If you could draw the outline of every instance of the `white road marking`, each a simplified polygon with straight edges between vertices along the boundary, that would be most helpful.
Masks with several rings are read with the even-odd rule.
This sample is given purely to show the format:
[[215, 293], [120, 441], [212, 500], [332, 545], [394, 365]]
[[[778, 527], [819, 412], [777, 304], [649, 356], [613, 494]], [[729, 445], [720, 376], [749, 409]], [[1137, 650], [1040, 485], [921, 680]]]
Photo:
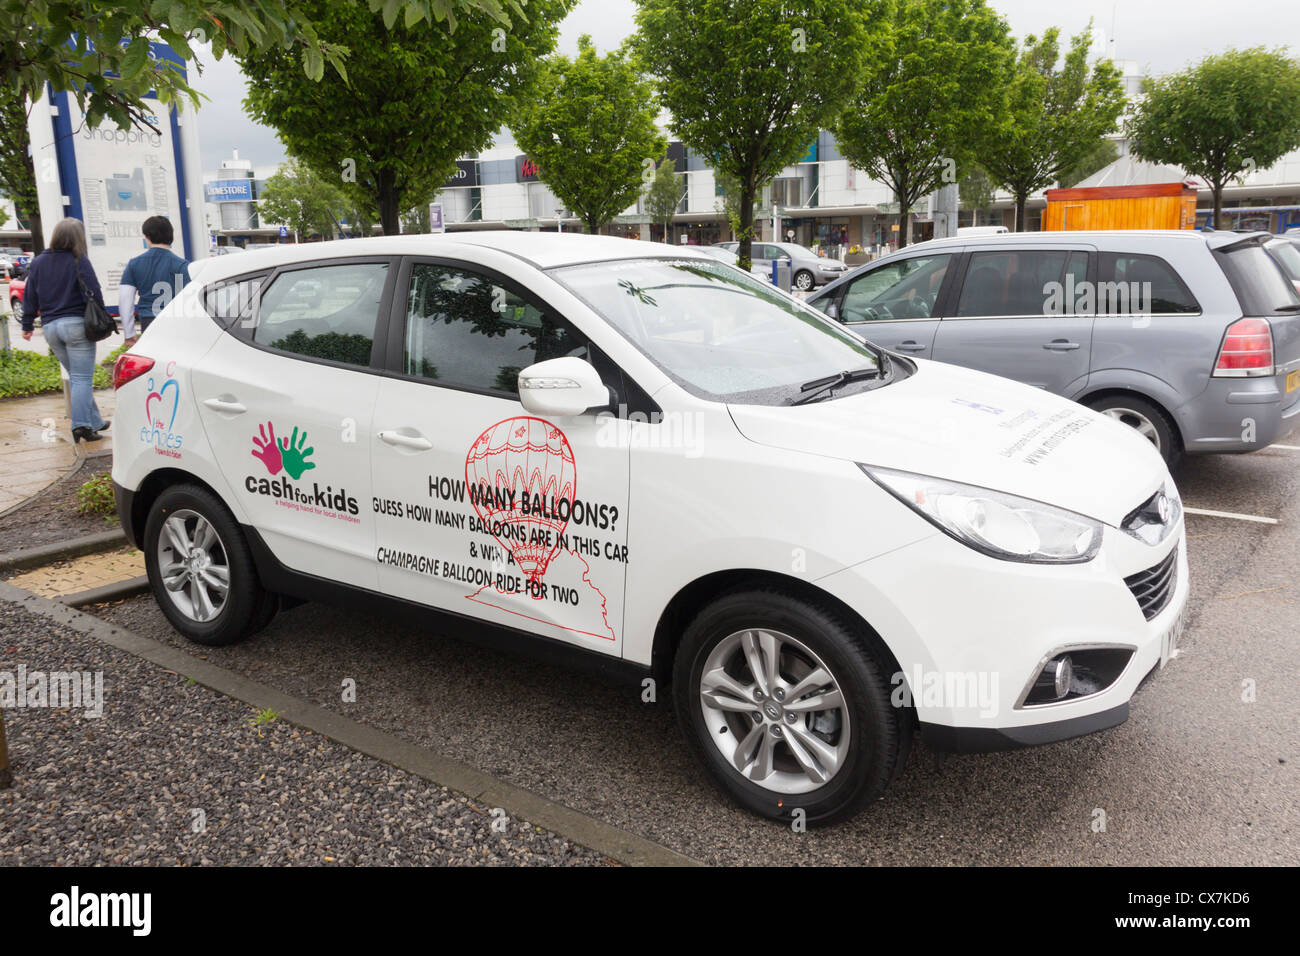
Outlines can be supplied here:
[[1184, 509], [1186, 514], [1229, 519], [1266, 524], [1275, 525], [1280, 523], [1278, 519], [1266, 517], [1186, 507]]

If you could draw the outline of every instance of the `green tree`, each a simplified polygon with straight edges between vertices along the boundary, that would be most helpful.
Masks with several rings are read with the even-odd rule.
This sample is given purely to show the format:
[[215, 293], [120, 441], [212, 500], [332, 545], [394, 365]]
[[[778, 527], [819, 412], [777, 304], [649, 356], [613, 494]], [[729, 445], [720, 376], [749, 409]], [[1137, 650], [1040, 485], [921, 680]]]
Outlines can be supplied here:
[[313, 235], [332, 237], [339, 221], [346, 216], [348, 202], [341, 189], [332, 182], [320, 176], [295, 159], [280, 166], [276, 173], [267, 179], [261, 191], [258, 212], [263, 222], [284, 223], [295, 233], [295, 241], [301, 241]]
[[986, 170], [978, 164], [968, 164], [964, 169], [964, 173], [958, 180], [959, 201], [961, 208], [973, 211], [983, 210], [992, 205], [996, 192], [995, 185]]
[[738, 252], [743, 267], [748, 268], [754, 234], [754, 205], [763, 185], [803, 155], [849, 94], [863, 61], [868, 35], [867, 24], [879, 0], [807, 0], [795, 6], [783, 0], [638, 0], [638, 32], [632, 42], [646, 69], [656, 77], [661, 100], [672, 114], [672, 128], [689, 147], [712, 160], [713, 167], [738, 181]]
[[1071, 39], [1070, 47], [1062, 59], [1057, 27], [1046, 30], [1041, 39], [1029, 35], [1022, 46], [1007, 90], [1007, 101], [999, 121], [981, 143], [978, 159], [989, 172], [996, 184], [1009, 190], [1015, 198], [1017, 231], [1026, 229], [1025, 208], [1030, 194], [1057, 182], [1062, 170], [1093, 149], [1104, 136], [1115, 131], [1126, 102], [1118, 69], [1108, 59], [1089, 64], [1091, 27]]
[[[725, 214], [732, 234], [737, 237], [741, 229], [740, 200], [742, 190], [739, 180], [719, 169], [715, 169], [714, 174], [718, 195], [715, 201], [715, 210]], [[750, 207], [752, 217], [757, 215], [757, 197], [768, 182], [762, 182], [755, 194], [754, 201]]]
[[342, 187], [358, 205], [376, 209], [385, 234], [398, 234], [400, 215], [451, 175], [457, 156], [484, 149], [510, 113], [517, 98], [531, 88], [541, 58], [552, 51], [560, 23], [575, 0], [530, 0], [527, 20], [519, 19], [508, 32], [486, 13], [465, 13], [451, 35], [422, 23], [385, 25], [384, 18], [358, 3], [341, 4], [334, 0], [298, 0], [297, 6], [312, 21], [322, 42], [348, 44], [347, 74], [330, 73], [317, 82], [305, 75], [292, 52], [272, 45], [239, 56], [251, 85], [245, 105], [255, 119], [276, 129], [289, 152], [322, 175], [341, 177]]
[[654, 223], [662, 226], [664, 233], [664, 241], [671, 244], [673, 222], [681, 197], [681, 187], [675, 169], [675, 162], [669, 158], [665, 158], [659, 164], [646, 192], [646, 211]]
[[[105, 2], [98, 0], [6, 0], [0, 7], [0, 67], [3, 71], [3, 86], [36, 100], [47, 84], [75, 95], [92, 127], [106, 117], [121, 126], [148, 125], [144, 100], [152, 90], [164, 106], [183, 98], [198, 106], [199, 96], [172, 64], [149, 57], [149, 39], [166, 42], [186, 60], [193, 60], [193, 45], [209, 44], [214, 58], [275, 46], [291, 52], [307, 75], [319, 80], [327, 63], [343, 74], [348, 46], [320, 37], [305, 6], [293, 0], [239, 0], [235, 2], [188, 0]], [[390, 28], [401, 15], [405, 27], [444, 21], [453, 30], [460, 16], [484, 16], [511, 27], [511, 15], [524, 20], [522, 0], [366, 0], [366, 9], [380, 13]], [[348, 5], [361, 5], [361, 0], [348, 0]]]
[[1076, 185], [1112, 163], [1119, 157], [1119, 149], [1112, 139], [1103, 139], [1098, 141], [1095, 147], [1082, 155], [1058, 174], [1058, 182], [1063, 187], [1070, 187]]
[[854, 95], [846, 102], [835, 126], [840, 151], [854, 164], [891, 188], [899, 204], [899, 246], [910, 243], [910, 209], [918, 202], [944, 184], [957, 182], [961, 171], [974, 163], [974, 144], [999, 114], [1004, 96], [1004, 87], [1014, 59], [1014, 45], [1005, 21], [981, 0], [887, 0], [878, 51], [868, 59]]
[[27, 104], [23, 93], [16, 88], [0, 88], [0, 194], [13, 201], [18, 218], [28, 220], [35, 253], [43, 250], [43, 232], [40, 218], [34, 167], [29, 148]]
[[[340, 76], [346, 75], [347, 45], [321, 39], [302, 6], [294, 0], [239, 0], [230, 3], [207, 0], [131, 0], [122, 3], [99, 0], [4, 0], [0, 5], [0, 64], [4, 101], [4, 156], [0, 161], [0, 188], [16, 197], [35, 176], [30, 159], [26, 123], [15, 128], [8, 107], [40, 99], [49, 84], [56, 92], [68, 92], [76, 99], [92, 128], [106, 119], [123, 128], [137, 126], [157, 130], [148, 118], [158, 110], [144, 101], [152, 94], [163, 107], [186, 102], [196, 109], [201, 98], [174, 64], [150, 57], [149, 39], [161, 40], [193, 65], [195, 47], [207, 45], [215, 60], [264, 48], [280, 49], [313, 81], [322, 78], [327, 62]], [[380, 14], [390, 27], [400, 15], [407, 30], [419, 23], [445, 23], [453, 31], [461, 15], [487, 16], [507, 27], [524, 15], [523, 0], [365, 0], [365, 7]], [[35, 251], [43, 249], [43, 230], [37, 206], [33, 199], [23, 201], [22, 212], [29, 219]], [[10, 155], [24, 158], [26, 173], [10, 162]], [[345, 0], [352, 6], [363, 0]]]
[[584, 223], [593, 234], [634, 202], [644, 185], [643, 172], [663, 155], [667, 143], [654, 121], [658, 111], [651, 86], [623, 48], [600, 57], [588, 35], [582, 35], [576, 60], [558, 54], [543, 62], [533, 94], [521, 100], [510, 127], [520, 148], [540, 165], [539, 177]]
[[1281, 52], [1257, 48], [1230, 51], [1206, 58], [1188, 71], [1145, 83], [1145, 97], [1128, 124], [1132, 152], [1143, 160], [1174, 165], [1206, 180], [1213, 192], [1214, 228], [1222, 228], [1222, 189], [1233, 179], [1274, 165], [1282, 156], [1300, 146], [1300, 63]]

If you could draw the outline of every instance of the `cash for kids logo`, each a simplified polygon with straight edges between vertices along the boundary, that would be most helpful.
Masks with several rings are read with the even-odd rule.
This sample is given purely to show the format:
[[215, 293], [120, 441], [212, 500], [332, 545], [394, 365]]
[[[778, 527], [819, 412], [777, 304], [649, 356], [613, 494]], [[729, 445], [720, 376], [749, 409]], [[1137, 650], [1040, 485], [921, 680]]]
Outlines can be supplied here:
[[249, 492], [275, 498], [280, 502], [314, 513], [330, 515], [356, 522], [359, 509], [357, 500], [342, 487], [336, 490], [331, 485], [321, 486], [314, 481], [309, 489], [296, 484], [306, 472], [316, 468], [316, 463], [310, 460], [315, 448], [307, 445], [307, 432], [294, 425], [290, 437], [277, 438], [273, 423], [269, 421], [264, 425], [259, 425], [258, 434], [252, 437], [252, 456], [264, 465], [270, 477], [246, 476], [245, 487]]
[[180, 458], [183, 440], [181, 435], [173, 430], [179, 406], [180, 396], [180, 385], [174, 375], [176, 362], [169, 362], [165, 369], [165, 379], [160, 387], [155, 388], [155, 379], [151, 376], [147, 381], [147, 392], [144, 403], [145, 423], [140, 429], [139, 438], [141, 443], [154, 446], [156, 453], [173, 458]]

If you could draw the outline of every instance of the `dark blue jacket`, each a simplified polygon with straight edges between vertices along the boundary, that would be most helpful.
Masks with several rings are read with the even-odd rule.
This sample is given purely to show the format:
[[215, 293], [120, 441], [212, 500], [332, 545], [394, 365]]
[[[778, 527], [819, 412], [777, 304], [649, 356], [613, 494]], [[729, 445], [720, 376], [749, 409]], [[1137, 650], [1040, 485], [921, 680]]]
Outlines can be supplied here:
[[100, 285], [88, 258], [75, 259], [69, 251], [47, 249], [31, 261], [24, 291], [22, 321], [22, 331], [32, 331], [37, 313], [41, 315], [43, 322], [70, 315], [84, 316], [87, 300], [77, 279], [78, 273], [97, 303], [104, 304]]

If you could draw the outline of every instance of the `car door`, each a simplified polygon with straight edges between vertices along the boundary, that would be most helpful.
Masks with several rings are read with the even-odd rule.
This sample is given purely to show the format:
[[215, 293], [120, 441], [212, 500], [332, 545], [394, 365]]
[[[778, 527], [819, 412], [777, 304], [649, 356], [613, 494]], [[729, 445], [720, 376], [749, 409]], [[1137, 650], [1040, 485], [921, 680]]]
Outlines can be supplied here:
[[973, 251], [967, 256], [962, 283], [950, 313], [940, 322], [934, 339], [933, 359], [992, 373], [1070, 397], [1078, 394], [1088, 379], [1095, 308], [1088, 294], [1096, 268], [1096, 253], [1085, 247], [1002, 247]]
[[833, 300], [824, 304], [829, 314], [869, 341], [891, 350], [924, 358], [929, 357], [947, 289], [957, 256], [954, 252], [906, 257], [888, 260], [848, 281]]
[[536, 362], [573, 354], [592, 362], [607, 383], [618, 373], [575, 326], [509, 276], [461, 261], [415, 257], [404, 264], [391, 323], [387, 376], [379, 387], [373, 443], [378, 574], [382, 590], [398, 597], [614, 655], [622, 654], [630, 443], [618, 437], [626, 422], [589, 414], [553, 421], [531, 415], [519, 404], [517, 373]]
[[249, 319], [237, 322], [219, 340], [193, 373], [193, 385], [201, 420], [232, 492], [254, 528], [278, 559], [291, 569], [372, 588], [377, 583], [374, 562], [374, 520], [366, 509], [371, 495], [370, 424], [380, 378], [372, 366], [379, 316], [388, 309], [395, 271], [387, 258], [361, 258], [302, 264], [278, 270], [262, 283]]

